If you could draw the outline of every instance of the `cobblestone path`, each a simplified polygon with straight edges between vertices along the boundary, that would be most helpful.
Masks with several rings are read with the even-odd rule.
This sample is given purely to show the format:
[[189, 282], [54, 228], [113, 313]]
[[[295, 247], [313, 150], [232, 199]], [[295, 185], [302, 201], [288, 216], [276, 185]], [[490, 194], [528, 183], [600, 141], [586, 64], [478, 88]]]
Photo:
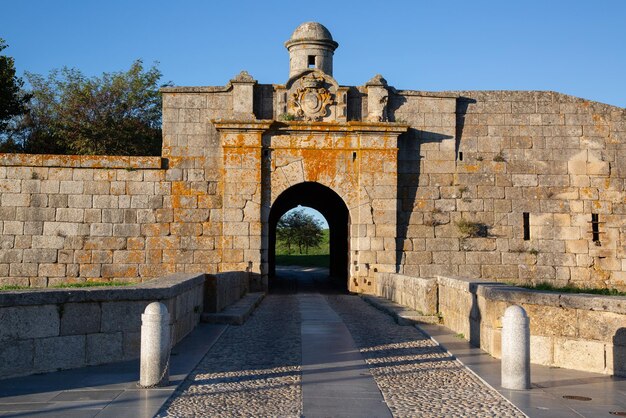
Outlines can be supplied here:
[[391, 317], [373, 308], [356, 296], [340, 295], [334, 296], [328, 295], [327, 299], [330, 305], [340, 316], [346, 324], [371, 371], [394, 417], [521, 417], [526, 416], [494, 390], [488, 387], [445, 352], [429, 338], [414, 327], [397, 325]]
[[[301, 327], [297, 298], [295, 294], [270, 294], [244, 326], [230, 326], [186, 381], [157, 416], [162, 417], [213, 417], [217, 416], [280, 417], [298, 417], [302, 415], [301, 365]], [[326, 300], [345, 323], [376, 381], [389, 408], [395, 417], [513, 417], [525, 416], [492, 389], [485, 385], [422, 333], [410, 326], [398, 326], [390, 317], [370, 306], [356, 296], [342, 295], [327, 295]]]
[[234, 416], [257, 417], [300, 417], [302, 408], [300, 363], [301, 355], [300, 323], [296, 298], [288, 295], [269, 295], [243, 326], [230, 326], [201, 362], [193, 373], [161, 410], [157, 417], [225, 417]]

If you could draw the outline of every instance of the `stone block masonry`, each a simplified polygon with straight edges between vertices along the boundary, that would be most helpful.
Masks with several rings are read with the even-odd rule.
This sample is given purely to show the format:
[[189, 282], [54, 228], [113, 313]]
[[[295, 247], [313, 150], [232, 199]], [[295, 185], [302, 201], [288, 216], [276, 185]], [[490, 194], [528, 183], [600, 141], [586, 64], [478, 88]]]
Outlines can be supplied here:
[[[426, 103], [425, 93], [400, 91], [391, 98], [396, 114], [410, 122], [412, 135], [422, 138], [399, 152], [400, 224], [399, 231], [405, 256], [399, 264], [398, 271], [405, 274], [425, 277], [437, 275], [465, 275], [492, 280], [523, 283], [549, 282], [556, 285], [626, 289], [624, 232], [626, 204], [624, 158], [626, 154], [626, 110], [552, 92], [473, 92], [465, 91], [449, 92], [451, 109]], [[467, 234], [457, 226], [461, 219], [484, 227], [482, 234]], [[453, 132], [447, 132], [444, 119], [454, 113]], [[445, 134], [455, 139], [456, 145], [451, 148], [445, 146]], [[439, 118], [426, 117], [425, 110], [438, 112]], [[427, 120], [438, 121], [437, 125], [428, 125]], [[425, 140], [438, 136], [439, 140]]]
[[[153, 157], [93, 157], [4, 154], [0, 158], [4, 166], [0, 168], [0, 285], [46, 287], [69, 281], [100, 280], [140, 281], [175, 272], [217, 272], [219, 259], [214, 252], [220, 229], [211, 223], [210, 213], [213, 208], [219, 208], [216, 183], [204, 180], [204, 169], [195, 168], [193, 159], [183, 162]], [[171, 169], [161, 168], [167, 164]]]
[[524, 308], [530, 319], [530, 358], [532, 363], [626, 377], [626, 297], [614, 297], [584, 294], [563, 294], [525, 289], [485, 280], [438, 276], [431, 278], [420, 278], [388, 273], [378, 273], [377, 295], [431, 315], [439, 315], [442, 324], [461, 335], [473, 345], [479, 347], [497, 358], [501, 358], [502, 318], [508, 306], [518, 305]]
[[149, 303], [160, 301], [166, 306], [171, 316], [172, 340], [174, 344], [179, 341], [195, 327], [203, 310], [205, 279], [203, 274], [177, 274], [138, 285], [121, 288], [98, 288], [63, 290], [9, 291], [0, 293], [0, 378], [108, 363], [137, 358], [140, 351], [141, 314]]

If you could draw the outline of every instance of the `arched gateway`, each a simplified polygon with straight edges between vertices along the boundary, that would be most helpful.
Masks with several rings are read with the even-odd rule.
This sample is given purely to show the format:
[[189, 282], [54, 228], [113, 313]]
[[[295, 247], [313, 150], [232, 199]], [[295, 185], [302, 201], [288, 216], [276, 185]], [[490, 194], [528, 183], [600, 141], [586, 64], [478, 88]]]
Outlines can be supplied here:
[[374, 271], [395, 271], [396, 202], [397, 186], [397, 136], [407, 128], [393, 124], [354, 122], [344, 123], [309, 121], [214, 121], [222, 142], [223, 178], [222, 271], [247, 269], [259, 274], [259, 286], [267, 287], [271, 265], [275, 223], [283, 213], [300, 203], [319, 209], [345, 238], [349, 235], [351, 241], [341, 244], [337, 239], [333, 247], [333, 274], [343, 269], [350, 291], [368, 291]]
[[[286, 45], [290, 53], [290, 77], [285, 85], [272, 85], [271, 101], [264, 104], [261, 91], [255, 96], [253, 79], [245, 72], [232, 81], [233, 118], [211, 121], [219, 136], [223, 169], [219, 186], [223, 200], [222, 221], [222, 271], [247, 269], [258, 274], [260, 288], [268, 286], [268, 276], [274, 269], [275, 226], [281, 215], [299, 203], [321, 210], [331, 225], [332, 274], [344, 277], [351, 291], [368, 291], [375, 271], [395, 271], [395, 241], [396, 233], [398, 136], [408, 130], [406, 125], [386, 122], [387, 90], [381, 77], [376, 78], [365, 87], [372, 100], [367, 108], [367, 117], [360, 121], [348, 121], [348, 88], [340, 86], [332, 76], [332, 57], [337, 44], [322, 24], [306, 23], [298, 27]], [[256, 115], [265, 114], [263, 107], [271, 104], [272, 112], [262, 119]], [[257, 96], [262, 102], [254, 104]]]
[[348, 265], [349, 231], [349, 210], [339, 195], [329, 188], [314, 182], [305, 182], [290, 187], [281, 194], [272, 205], [269, 215], [268, 269], [270, 278], [275, 275], [275, 258], [276, 226], [279, 220], [286, 212], [299, 205], [311, 207], [320, 212], [328, 222], [330, 235], [329, 239], [330, 253], [329, 268], [331, 277], [341, 280], [345, 283], [349, 275]]

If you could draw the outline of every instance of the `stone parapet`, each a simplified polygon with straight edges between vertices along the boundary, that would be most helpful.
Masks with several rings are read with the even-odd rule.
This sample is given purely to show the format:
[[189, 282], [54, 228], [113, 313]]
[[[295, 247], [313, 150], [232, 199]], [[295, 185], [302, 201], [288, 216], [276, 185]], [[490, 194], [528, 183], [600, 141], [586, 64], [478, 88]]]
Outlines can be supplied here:
[[[436, 306], [436, 314], [440, 315], [443, 324], [498, 359], [501, 354], [501, 319], [507, 307], [514, 305], [522, 306], [530, 317], [531, 347], [531, 363], [622, 376], [626, 376], [626, 297], [619, 297], [585, 294], [568, 294], [527, 289], [484, 280], [442, 276], [425, 279], [381, 272], [377, 276], [376, 294], [414, 309], [418, 306]], [[414, 300], [416, 294], [420, 294], [421, 300]]]
[[171, 317], [172, 344], [176, 344], [197, 325], [203, 308], [204, 274], [176, 274], [137, 285], [120, 288], [48, 289], [33, 291], [8, 291], [0, 293], [0, 378], [108, 363], [139, 357], [141, 314], [149, 303], [159, 301], [166, 305]]
[[211, 275], [207, 275], [204, 312], [216, 313], [221, 311], [226, 307], [236, 302], [249, 292], [250, 288], [250, 273], [243, 271], [234, 271], [232, 272], [227, 272]]
[[0, 153], [0, 166], [6, 166], [11, 167], [15, 166], [30, 167], [56, 167], [79, 168], [117, 168], [133, 170], [148, 169], [162, 169], [163, 161], [162, 157], [138, 156], [107, 156], [85, 155], [63, 155], [41, 154], [28, 154]]
[[432, 315], [438, 312], [437, 280], [434, 278], [418, 278], [392, 273], [376, 273], [376, 294], [397, 303], [411, 308], [425, 315]]

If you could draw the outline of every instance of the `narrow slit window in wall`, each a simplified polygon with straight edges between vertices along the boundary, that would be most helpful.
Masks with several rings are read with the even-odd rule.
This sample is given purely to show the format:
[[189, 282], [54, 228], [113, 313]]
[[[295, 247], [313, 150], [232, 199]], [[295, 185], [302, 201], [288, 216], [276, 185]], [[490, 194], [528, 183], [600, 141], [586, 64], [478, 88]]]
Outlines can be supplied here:
[[600, 242], [599, 221], [598, 214], [593, 214], [591, 215], [592, 221], [591, 219], [592, 231], [592, 239], [598, 246]]
[[463, 153], [461, 150], [458, 154], [458, 159], [459, 161], [463, 161]]
[[315, 66], [315, 56], [313, 55], [309, 55], [308, 58], [308, 68], [314, 68]]
[[529, 213], [527, 212], [523, 212], [523, 239], [526, 240], [530, 240], [530, 232], [529, 217]]

